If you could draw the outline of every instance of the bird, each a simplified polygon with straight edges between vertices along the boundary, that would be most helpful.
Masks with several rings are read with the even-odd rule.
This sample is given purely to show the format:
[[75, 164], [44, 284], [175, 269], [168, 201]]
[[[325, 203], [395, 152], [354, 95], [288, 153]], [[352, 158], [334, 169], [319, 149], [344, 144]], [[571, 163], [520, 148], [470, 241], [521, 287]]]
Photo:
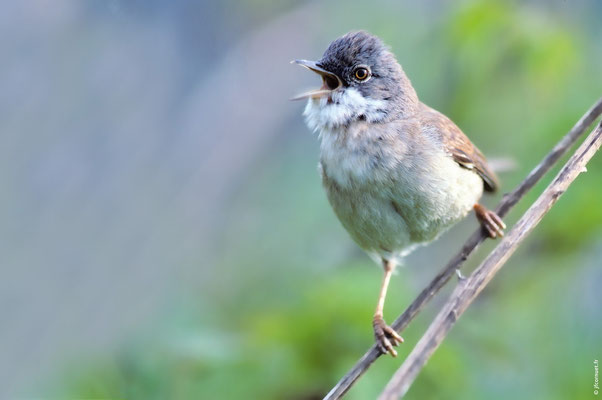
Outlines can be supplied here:
[[321, 88], [298, 95], [291, 100], [307, 100], [303, 115], [307, 126], [318, 134], [320, 145], [320, 159], [318, 167], [328, 200], [337, 217], [356, 244], [381, 266], [384, 272], [372, 323], [375, 341], [382, 354], [397, 356], [396, 348], [404, 339], [384, 321], [383, 312], [387, 291], [392, 274], [407, 255], [419, 246], [430, 243], [473, 210], [486, 235], [492, 238], [502, 237], [506, 226], [500, 217], [479, 202], [484, 192], [495, 192], [499, 187], [498, 179], [484, 156], [455, 123], [443, 114], [421, 102], [409, 79], [388, 46], [378, 37], [365, 31], [352, 31], [332, 41], [318, 61], [299, 59], [292, 62], [318, 74], [323, 82]]

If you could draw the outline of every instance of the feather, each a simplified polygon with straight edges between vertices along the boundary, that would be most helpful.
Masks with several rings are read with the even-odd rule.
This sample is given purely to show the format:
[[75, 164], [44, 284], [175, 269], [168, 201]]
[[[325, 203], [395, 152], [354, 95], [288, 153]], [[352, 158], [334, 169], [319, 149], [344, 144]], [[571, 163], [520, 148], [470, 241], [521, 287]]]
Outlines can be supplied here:
[[437, 111], [423, 104], [423, 109], [420, 117], [422, 124], [432, 126], [437, 133], [447, 153], [461, 166], [475, 171], [482, 179], [484, 183], [484, 189], [489, 192], [495, 192], [499, 186], [498, 178], [488, 164], [486, 159], [482, 153], [454, 123], [449, 118]]

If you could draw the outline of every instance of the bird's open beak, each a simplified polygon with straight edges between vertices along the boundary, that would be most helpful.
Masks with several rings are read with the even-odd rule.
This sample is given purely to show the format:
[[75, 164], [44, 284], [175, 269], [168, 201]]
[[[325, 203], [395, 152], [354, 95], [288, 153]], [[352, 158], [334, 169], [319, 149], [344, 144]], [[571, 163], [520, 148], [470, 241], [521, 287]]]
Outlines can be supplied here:
[[316, 99], [330, 94], [335, 90], [342, 86], [342, 80], [337, 75], [318, 66], [316, 62], [305, 60], [294, 60], [290, 63], [298, 64], [320, 75], [323, 82], [322, 86], [318, 89], [306, 92], [292, 98], [290, 100], [300, 100], [308, 98], [312, 98]]

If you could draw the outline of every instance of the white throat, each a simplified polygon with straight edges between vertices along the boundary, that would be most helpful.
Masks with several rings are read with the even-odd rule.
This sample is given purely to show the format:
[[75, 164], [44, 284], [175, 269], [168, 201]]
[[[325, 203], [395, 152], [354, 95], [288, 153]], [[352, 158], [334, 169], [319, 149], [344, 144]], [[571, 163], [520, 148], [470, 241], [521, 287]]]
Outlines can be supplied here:
[[321, 131], [339, 128], [361, 118], [368, 122], [378, 122], [384, 119], [386, 115], [385, 107], [386, 105], [385, 101], [367, 98], [362, 96], [360, 92], [353, 88], [348, 88], [344, 90], [334, 92], [328, 97], [323, 97], [319, 99], [309, 99], [304, 112], [306, 123], [311, 130], [316, 131]]
[[343, 91], [336, 91], [331, 95], [331, 99], [325, 98], [309, 100], [305, 109], [304, 114], [308, 128], [318, 132], [321, 143], [321, 165], [327, 172], [329, 177], [343, 187], [347, 187], [354, 184], [363, 184], [375, 177], [373, 172], [375, 165], [371, 152], [365, 151], [370, 149], [374, 138], [370, 137], [371, 131], [359, 128], [366, 123], [375, 123], [383, 121], [387, 115], [385, 110], [386, 102], [382, 100], [377, 100], [363, 97], [356, 89], [348, 88]]

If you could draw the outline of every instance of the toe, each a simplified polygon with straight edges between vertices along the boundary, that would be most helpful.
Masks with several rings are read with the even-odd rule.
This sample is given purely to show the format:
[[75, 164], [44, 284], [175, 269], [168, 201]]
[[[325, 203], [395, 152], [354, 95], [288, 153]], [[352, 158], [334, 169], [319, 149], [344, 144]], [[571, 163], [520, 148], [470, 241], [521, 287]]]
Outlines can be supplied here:
[[493, 229], [495, 229], [496, 225], [497, 225], [495, 221], [493, 219], [491, 215], [492, 214], [488, 212], [484, 214], [485, 224], [489, 227]]
[[376, 342], [381, 352], [385, 354], [389, 353], [394, 357], [398, 356], [390, 340], [385, 336], [384, 332], [381, 331], [376, 334]]
[[397, 357], [397, 353], [393, 346], [391, 342], [388, 338], [384, 337], [382, 339], [382, 343], [383, 345], [386, 349], [385, 353], [389, 353], [390, 354], [394, 357]]
[[388, 350], [384, 343], [380, 340], [376, 340], [376, 342], [377, 346], [382, 354], [387, 354], [388, 352]]
[[493, 239], [497, 236], [496, 232], [491, 225], [487, 222], [486, 222], [481, 225], [485, 228], [489, 237]]
[[500, 226], [496, 226], [496, 231], [497, 235], [501, 238], [502, 237], [504, 237], [504, 233], [501, 227]]
[[394, 345], [400, 344], [404, 342], [404, 340], [392, 327], [388, 326], [387, 326], [385, 330], [388, 335], [393, 339], [394, 343]]
[[373, 321], [374, 334], [377, 345], [380, 350], [384, 355], [388, 353], [395, 357], [398, 355], [394, 347], [403, 342], [403, 338], [393, 329], [386, 324], [381, 317]]
[[507, 227], [502, 220], [495, 212], [488, 210], [480, 204], [475, 204], [474, 208], [476, 215], [484, 229], [490, 238], [504, 237], [504, 233], [503, 230]]
[[491, 216], [494, 221], [495, 221], [497, 226], [498, 226], [502, 229], [506, 229], [506, 225], [503, 221], [495, 212], [491, 212]]
[[499, 216], [494, 212], [490, 212], [486, 215], [488, 216], [488, 220], [498, 236], [503, 238], [504, 234], [503, 229], [507, 228], [506, 227], [506, 226]]

